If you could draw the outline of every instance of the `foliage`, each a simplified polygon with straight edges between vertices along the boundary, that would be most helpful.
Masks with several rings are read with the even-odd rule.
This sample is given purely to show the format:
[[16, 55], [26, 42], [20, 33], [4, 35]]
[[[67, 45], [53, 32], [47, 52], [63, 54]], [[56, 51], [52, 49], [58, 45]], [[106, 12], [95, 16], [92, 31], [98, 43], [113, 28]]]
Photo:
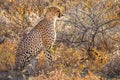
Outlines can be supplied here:
[[[40, 72], [38, 76], [34, 77], [30, 76], [28, 80], [100, 80], [102, 76], [98, 75], [101, 71], [107, 75], [119, 75], [119, 56], [118, 54], [114, 54], [113, 55], [114, 51], [119, 51], [120, 47], [120, 14], [120, 4], [119, 0], [0, 0], [0, 38], [1, 36], [5, 38], [4, 42], [0, 43], [0, 71], [10, 71], [7, 76], [10, 77], [10, 75], [12, 75], [12, 77], [18, 77], [16, 73], [16, 72], [11, 74], [11, 71], [14, 68], [15, 64], [15, 55], [17, 47], [21, 38], [31, 30], [31, 28], [35, 26], [39, 21], [41, 19], [44, 17], [44, 9], [48, 7], [49, 6], [55, 6], [59, 7], [65, 16], [61, 19], [57, 21], [56, 27], [57, 31], [57, 39], [55, 44], [52, 48], [53, 56], [54, 68], [55, 70], [50, 72], [48, 77], [42, 72]], [[38, 61], [37, 63], [35, 72], [44, 70], [44, 56], [43, 51], [38, 57]], [[0, 73], [0, 80], [1, 78], [2, 73]]]
[[[68, 46], [71, 47], [83, 47], [88, 50], [90, 50], [95, 47], [98, 49], [104, 50], [111, 51], [111, 48], [113, 48], [113, 46], [112, 44], [119, 44], [119, 42], [120, 40], [116, 40], [113, 38], [116, 33], [117, 37], [119, 33], [119, 23], [120, 19], [117, 15], [115, 9], [117, 7], [117, 3], [114, 2], [114, 0], [106, 1], [102, 1], [100, 0], [91, 2], [91, 0], [87, 0], [89, 1], [80, 1], [83, 3], [80, 3], [66, 12], [66, 15], [69, 17], [65, 17], [68, 19], [59, 20], [63, 22], [64, 22], [62, 27], [58, 32], [58, 42], [62, 42]], [[111, 44], [112, 46], [110, 46]], [[70, 30], [67, 30], [68, 29]]]

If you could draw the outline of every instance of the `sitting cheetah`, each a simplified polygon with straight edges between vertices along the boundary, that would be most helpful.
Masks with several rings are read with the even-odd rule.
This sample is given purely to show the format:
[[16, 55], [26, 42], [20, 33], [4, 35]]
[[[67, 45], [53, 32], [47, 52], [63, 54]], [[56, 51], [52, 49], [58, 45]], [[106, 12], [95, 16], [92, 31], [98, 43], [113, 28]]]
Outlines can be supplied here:
[[48, 68], [50, 66], [52, 66], [52, 62], [51, 47], [53, 44], [56, 38], [55, 25], [55, 23], [56, 19], [60, 18], [62, 15], [60, 11], [61, 10], [55, 7], [49, 7], [46, 12], [43, 20], [40, 21], [28, 34], [24, 36], [19, 45], [16, 56], [16, 69], [20, 70], [21, 72], [24, 69], [30, 64], [33, 66], [35, 66], [35, 60], [37, 55], [43, 50], [45, 53], [46, 60]]

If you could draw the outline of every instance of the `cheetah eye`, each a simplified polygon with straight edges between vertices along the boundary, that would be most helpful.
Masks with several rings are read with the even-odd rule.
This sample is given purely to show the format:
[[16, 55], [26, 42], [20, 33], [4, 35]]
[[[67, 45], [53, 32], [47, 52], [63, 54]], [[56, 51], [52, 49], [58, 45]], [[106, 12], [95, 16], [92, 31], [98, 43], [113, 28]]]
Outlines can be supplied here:
[[56, 11], [59, 13], [61, 11]]

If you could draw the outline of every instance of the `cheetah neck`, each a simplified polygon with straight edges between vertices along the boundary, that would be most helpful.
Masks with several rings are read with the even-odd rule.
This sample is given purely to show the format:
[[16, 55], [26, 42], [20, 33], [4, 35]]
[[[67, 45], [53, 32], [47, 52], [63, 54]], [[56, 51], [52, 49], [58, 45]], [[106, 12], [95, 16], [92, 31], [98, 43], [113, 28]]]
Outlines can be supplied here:
[[58, 18], [53, 18], [55, 19], [51, 18], [47, 19], [46, 18], [44, 19], [50, 22], [49, 26], [50, 25], [53, 25], [51, 26], [54, 31], [54, 42], [56, 39], [56, 22]]
[[55, 18], [53, 24], [55, 29], [56, 25], [56, 22], [57, 18]]
[[54, 32], [55, 34], [54, 39], [54, 43], [56, 39], [56, 22], [57, 18], [55, 18], [53, 23], [54, 27]]
[[53, 18], [55, 19], [51, 18], [49, 19], [43, 19], [49, 21], [52, 26], [53, 24], [54, 29], [56, 26], [56, 22], [58, 18]]

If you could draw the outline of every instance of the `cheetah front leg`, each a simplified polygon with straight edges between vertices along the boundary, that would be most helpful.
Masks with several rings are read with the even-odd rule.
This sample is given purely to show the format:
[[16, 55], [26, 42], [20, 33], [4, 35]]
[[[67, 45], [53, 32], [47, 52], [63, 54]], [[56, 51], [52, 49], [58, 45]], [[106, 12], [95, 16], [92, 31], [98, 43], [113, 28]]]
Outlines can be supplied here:
[[46, 64], [47, 72], [51, 71], [53, 67], [52, 56], [51, 52], [52, 54], [51, 48], [45, 48], [44, 52], [45, 51]]

